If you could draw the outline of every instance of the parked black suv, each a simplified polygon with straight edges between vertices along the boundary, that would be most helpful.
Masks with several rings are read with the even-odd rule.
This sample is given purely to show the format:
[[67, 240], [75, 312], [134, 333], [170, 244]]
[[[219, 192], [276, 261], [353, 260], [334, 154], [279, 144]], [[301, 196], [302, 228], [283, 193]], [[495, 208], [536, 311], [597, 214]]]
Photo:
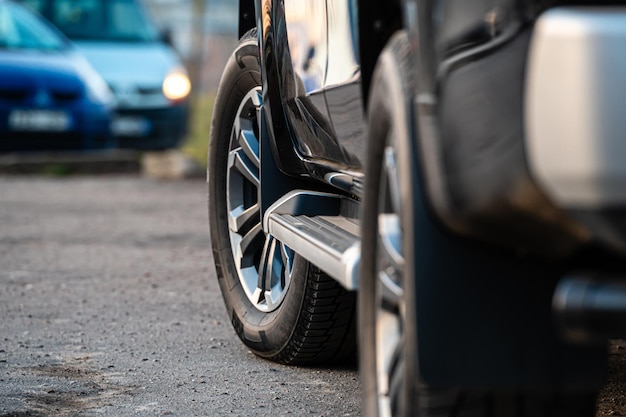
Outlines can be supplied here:
[[209, 213], [215, 264], [230, 319], [240, 339], [259, 356], [286, 364], [314, 364], [349, 361], [358, 352], [363, 389], [363, 412], [372, 416], [593, 416], [597, 392], [606, 378], [606, 338], [624, 334], [625, 289], [617, 278], [626, 272], [624, 212], [626, 181], [623, 139], [626, 123], [617, 110], [623, 108], [626, 64], [620, 45], [626, 40], [626, 11], [609, 6], [584, 8], [585, 1], [527, 0], [391, 0], [384, 2], [349, 0], [240, 0], [239, 43], [224, 71], [215, 102], [209, 152]]

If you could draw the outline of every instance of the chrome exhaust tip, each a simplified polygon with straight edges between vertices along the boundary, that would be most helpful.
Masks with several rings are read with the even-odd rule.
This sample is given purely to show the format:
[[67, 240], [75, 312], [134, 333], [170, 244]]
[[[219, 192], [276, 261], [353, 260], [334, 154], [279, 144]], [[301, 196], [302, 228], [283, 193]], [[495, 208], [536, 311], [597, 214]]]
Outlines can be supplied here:
[[606, 279], [595, 277], [566, 277], [559, 282], [554, 293], [552, 306], [557, 327], [566, 340], [575, 343], [603, 343], [612, 338], [626, 338], [626, 280]]

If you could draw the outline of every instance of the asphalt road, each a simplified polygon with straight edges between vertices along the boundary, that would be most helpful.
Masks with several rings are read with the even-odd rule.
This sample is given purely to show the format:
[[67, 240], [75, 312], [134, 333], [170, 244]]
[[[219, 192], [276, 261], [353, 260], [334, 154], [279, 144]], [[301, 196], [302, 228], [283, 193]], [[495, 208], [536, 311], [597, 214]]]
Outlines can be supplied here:
[[283, 416], [359, 416], [359, 386], [356, 369], [295, 368], [282, 366], [256, 358], [238, 341], [226, 318], [212, 263], [206, 213], [206, 184], [201, 180], [166, 182], [131, 175], [117, 176], [50, 178], [19, 176], [0, 176], [0, 417], [53, 416]]
[[[202, 179], [171, 182], [153, 180], [131, 175], [118, 176], [66, 177], [0, 176], [0, 417], [87, 416], [359, 416], [359, 383], [355, 367], [325, 369], [285, 367], [256, 358], [238, 341], [225, 315], [212, 263], [206, 212], [206, 185]], [[598, 417], [626, 415], [626, 341], [615, 341], [611, 345], [609, 382], [598, 403]]]

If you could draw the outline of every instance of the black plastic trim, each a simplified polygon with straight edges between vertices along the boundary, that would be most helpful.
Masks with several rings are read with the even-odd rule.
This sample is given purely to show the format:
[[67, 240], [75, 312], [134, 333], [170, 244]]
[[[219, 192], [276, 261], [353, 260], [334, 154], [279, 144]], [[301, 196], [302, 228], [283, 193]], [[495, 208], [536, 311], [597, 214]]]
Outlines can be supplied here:
[[255, 0], [239, 0], [239, 15], [238, 34], [239, 39], [247, 32], [251, 29], [255, 27]]
[[300, 156], [296, 150], [292, 138], [292, 134], [289, 130], [281, 98], [279, 59], [276, 55], [277, 43], [281, 41], [276, 34], [286, 34], [286, 28], [280, 26], [285, 24], [284, 8], [275, 6], [281, 0], [256, 0], [257, 16], [257, 23], [259, 30], [260, 38], [263, 97], [263, 105], [266, 109], [265, 116], [268, 122], [268, 130], [271, 136], [270, 147], [276, 163], [277, 168], [287, 175], [297, 176], [307, 174]]

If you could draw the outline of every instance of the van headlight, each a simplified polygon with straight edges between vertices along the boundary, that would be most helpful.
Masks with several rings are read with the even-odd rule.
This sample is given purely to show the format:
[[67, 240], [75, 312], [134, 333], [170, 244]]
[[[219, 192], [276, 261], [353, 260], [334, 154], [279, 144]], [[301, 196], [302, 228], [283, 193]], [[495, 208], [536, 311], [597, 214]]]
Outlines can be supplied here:
[[180, 69], [177, 69], [170, 72], [165, 78], [163, 82], [162, 91], [166, 98], [173, 101], [181, 100], [187, 97], [191, 90], [191, 83], [185, 71]]

